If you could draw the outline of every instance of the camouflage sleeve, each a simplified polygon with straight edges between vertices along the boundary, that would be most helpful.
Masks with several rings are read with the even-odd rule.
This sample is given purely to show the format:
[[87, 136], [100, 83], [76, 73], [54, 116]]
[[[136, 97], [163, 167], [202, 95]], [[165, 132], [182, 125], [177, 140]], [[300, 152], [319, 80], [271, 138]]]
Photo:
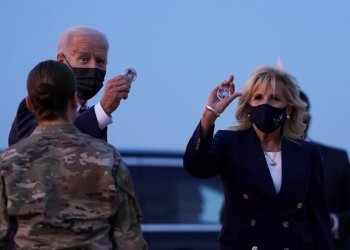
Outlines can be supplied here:
[[10, 226], [9, 217], [7, 213], [7, 209], [5, 191], [5, 186], [3, 182], [3, 177], [1, 174], [0, 185], [0, 233], [0, 250], [6, 249], [7, 247], [9, 235]]
[[147, 244], [143, 237], [143, 235], [140, 224], [140, 220], [144, 218], [137, 198], [135, 194], [134, 189], [133, 183], [128, 169], [120, 157], [117, 165], [114, 166], [114, 174], [116, 183], [117, 191], [117, 198], [118, 202], [116, 215], [113, 219], [114, 223], [114, 230], [113, 234], [114, 248], [117, 249], [140, 250], [147, 250], [148, 248]]

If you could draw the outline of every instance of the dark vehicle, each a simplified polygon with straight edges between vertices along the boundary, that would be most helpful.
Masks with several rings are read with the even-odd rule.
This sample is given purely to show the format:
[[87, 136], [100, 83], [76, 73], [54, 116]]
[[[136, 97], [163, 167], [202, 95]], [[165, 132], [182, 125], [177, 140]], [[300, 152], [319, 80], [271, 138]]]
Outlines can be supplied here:
[[197, 179], [188, 174], [184, 168], [182, 160], [183, 154], [174, 152], [159, 152], [121, 151], [123, 158], [130, 170], [134, 183], [136, 192], [140, 202], [145, 218], [142, 222], [142, 229], [150, 250], [213, 250], [218, 248], [217, 239], [221, 226], [219, 222], [220, 212], [223, 201], [223, 188], [219, 177], [207, 179]]

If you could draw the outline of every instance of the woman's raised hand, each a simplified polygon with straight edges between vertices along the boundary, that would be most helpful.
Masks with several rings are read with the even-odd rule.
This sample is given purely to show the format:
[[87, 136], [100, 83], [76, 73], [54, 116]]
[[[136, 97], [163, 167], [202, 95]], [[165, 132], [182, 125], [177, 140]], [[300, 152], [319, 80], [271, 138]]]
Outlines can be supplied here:
[[[213, 126], [216, 119], [227, 107], [236, 97], [241, 96], [241, 93], [237, 92], [235, 92], [235, 86], [233, 82], [234, 77], [232, 74], [228, 79], [227, 81], [224, 81], [212, 90], [210, 94], [204, 109], [201, 121], [202, 132], [202, 136], [206, 137], [212, 127]], [[217, 95], [218, 90], [219, 90], [225, 87], [230, 90], [230, 94], [227, 98], [220, 100]]]
[[[236, 97], [241, 96], [241, 93], [237, 92], [235, 92], [235, 86], [233, 82], [234, 77], [232, 74], [228, 79], [227, 81], [224, 81], [212, 90], [207, 101], [207, 105], [208, 105], [218, 112], [220, 115], [226, 108]], [[230, 90], [230, 93], [229, 97], [221, 100], [217, 97], [217, 91], [225, 87]]]

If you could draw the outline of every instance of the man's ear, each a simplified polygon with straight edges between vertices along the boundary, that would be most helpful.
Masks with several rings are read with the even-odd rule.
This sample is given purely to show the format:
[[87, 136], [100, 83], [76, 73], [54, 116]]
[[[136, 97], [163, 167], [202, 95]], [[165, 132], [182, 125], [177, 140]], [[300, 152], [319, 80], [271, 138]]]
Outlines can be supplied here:
[[26, 104], [28, 108], [28, 110], [34, 113], [35, 113], [34, 109], [31, 102], [29, 98], [29, 96], [27, 96], [26, 99]]
[[60, 62], [64, 62], [65, 60], [65, 59], [62, 53], [58, 53], [57, 56], [57, 61]]

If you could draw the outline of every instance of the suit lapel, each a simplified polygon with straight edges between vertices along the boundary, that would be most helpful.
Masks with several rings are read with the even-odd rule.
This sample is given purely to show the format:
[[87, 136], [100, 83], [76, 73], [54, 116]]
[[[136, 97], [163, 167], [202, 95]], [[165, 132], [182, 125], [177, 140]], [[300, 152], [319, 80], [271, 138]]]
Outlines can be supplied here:
[[[240, 140], [240, 145], [237, 146], [238, 149], [246, 168], [248, 169], [255, 182], [257, 186], [261, 191], [264, 196], [269, 200], [271, 205], [279, 212], [283, 214], [282, 207], [275, 189], [271, 175], [267, 165], [265, 157], [258, 138], [253, 128], [252, 128], [246, 132], [248, 133], [242, 133]], [[283, 178], [282, 181], [283, 184]]]
[[278, 196], [282, 204], [286, 204], [296, 193], [300, 187], [300, 185], [304, 182], [306, 173], [308, 169], [303, 161], [301, 160], [306, 158], [302, 156], [302, 152], [299, 145], [295, 143], [289, 142], [284, 140], [282, 144], [282, 182], [281, 189]]

